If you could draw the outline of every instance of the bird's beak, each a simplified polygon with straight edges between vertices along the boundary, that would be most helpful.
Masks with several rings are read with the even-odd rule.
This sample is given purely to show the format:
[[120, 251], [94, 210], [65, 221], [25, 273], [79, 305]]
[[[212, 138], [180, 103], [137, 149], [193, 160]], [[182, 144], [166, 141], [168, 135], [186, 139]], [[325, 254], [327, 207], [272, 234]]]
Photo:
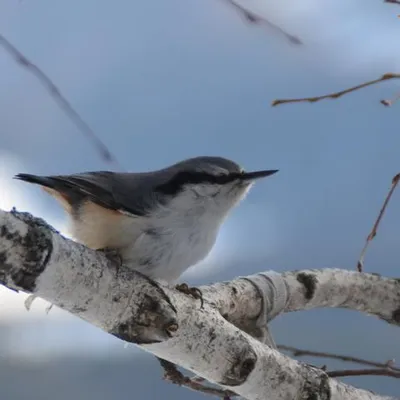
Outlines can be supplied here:
[[242, 174], [241, 175], [240, 179], [245, 181], [250, 180], [257, 180], [257, 179], [266, 177], [274, 174], [280, 170], [263, 170], [261, 171], [245, 172]]

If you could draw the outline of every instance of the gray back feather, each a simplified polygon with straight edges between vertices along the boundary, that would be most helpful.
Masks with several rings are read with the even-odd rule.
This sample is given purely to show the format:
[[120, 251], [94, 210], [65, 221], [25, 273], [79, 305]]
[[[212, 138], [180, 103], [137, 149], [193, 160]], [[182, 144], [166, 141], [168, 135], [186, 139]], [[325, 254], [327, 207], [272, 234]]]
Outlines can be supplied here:
[[114, 210], [124, 211], [134, 215], [141, 216], [145, 215], [158, 205], [167, 203], [171, 196], [175, 195], [189, 183], [218, 183], [215, 177], [223, 177], [236, 176], [242, 171], [239, 165], [230, 160], [219, 157], [208, 157], [204, 156], [185, 160], [163, 169], [151, 172], [131, 173], [118, 173], [106, 171], [80, 173], [72, 175], [65, 175], [42, 177], [38, 177], [21, 173], [17, 178], [50, 187], [66, 195], [70, 202], [76, 206], [88, 199], [104, 207]]

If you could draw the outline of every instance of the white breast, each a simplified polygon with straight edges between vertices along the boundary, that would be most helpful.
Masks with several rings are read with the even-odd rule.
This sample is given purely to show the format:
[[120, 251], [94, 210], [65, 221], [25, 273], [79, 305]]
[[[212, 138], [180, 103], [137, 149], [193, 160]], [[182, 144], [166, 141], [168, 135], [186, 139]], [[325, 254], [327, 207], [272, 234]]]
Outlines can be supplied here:
[[215, 243], [219, 228], [227, 213], [209, 203], [209, 198], [204, 199], [197, 197], [193, 197], [193, 193], [187, 192], [185, 197], [181, 196], [172, 202], [166, 207], [160, 208], [147, 222], [147, 226], [143, 228], [142, 233], [131, 247], [124, 249], [123, 257], [127, 260], [132, 267], [153, 278], [171, 282], [176, 281], [183, 272], [203, 259], [208, 255]]
[[185, 224], [177, 224], [169, 223], [161, 224], [160, 221], [152, 226], [145, 229], [133, 245], [122, 249], [122, 256], [132, 267], [152, 278], [163, 280], [169, 282], [175, 282], [183, 272], [190, 267], [196, 264], [207, 256], [211, 250], [215, 242], [219, 226], [214, 220], [209, 222], [200, 217], [196, 220], [186, 220]]

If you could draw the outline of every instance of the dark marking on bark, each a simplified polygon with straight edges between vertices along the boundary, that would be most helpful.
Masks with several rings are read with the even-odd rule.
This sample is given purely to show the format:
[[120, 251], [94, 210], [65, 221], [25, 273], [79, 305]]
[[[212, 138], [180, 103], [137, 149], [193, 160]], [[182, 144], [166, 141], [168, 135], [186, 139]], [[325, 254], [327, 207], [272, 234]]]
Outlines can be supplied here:
[[132, 322], [128, 321], [129, 322], [122, 323], [115, 327], [112, 332], [110, 332], [112, 335], [122, 340], [133, 343], [137, 343], [136, 338], [137, 334], [134, 328], [135, 323], [133, 320]]
[[36, 286], [36, 279], [38, 275], [23, 270], [19, 270], [12, 274], [11, 278], [15, 285], [29, 292], [33, 292]]
[[157, 237], [161, 235], [162, 234], [159, 229], [155, 228], [148, 228], [144, 230], [144, 233], [149, 236]]
[[317, 283], [317, 279], [315, 275], [307, 273], [299, 273], [297, 276], [297, 281], [304, 285], [305, 291], [305, 298], [310, 301], [313, 297], [315, 293]]
[[[71, 312], [75, 314], [76, 313], [83, 313], [87, 311], [87, 308], [78, 306], [74, 306], [71, 310]], [[60, 307], [62, 306], [60, 305], [59, 305]]]
[[315, 392], [308, 392], [307, 395], [306, 400], [319, 400], [319, 398], [318, 394], [314, 391]]
[[328, 376], [324, 374], [321, 378], [320, 389], [320, 396], [322, 400], [330, 400], [332, 396], [332, 395], [329, 383], [329, 378]]
[[208, 343], [209, 345], [215, 340], [217, 336], [215, 332], [215, 328], [211, 328], [209, 334], [209, 343]]
[[238, 291], [236, 287], [233, 286], [231, 289], [232, 293], [234, 296], [237, 295]]
[[[306, 380], [303, 388], [303, 392], [301, 397], [307, 400], [331, 400], [331, 392], [329, 382], [329, 378], [327, 374], [320, 370], [317, 372], [318, 369], [310, 366], [310, 374], [314, 375], [313, 380]], [[305, 364], [303, 365], [306, 367], [308, 366]], [[319, 375], [315, 375], [316, 372]]]
[[243, 378], [247, 378], [247, 376], [251, 373], [255, 366], [255, 360], [248, 358], [243, 361], [241, 365], [239, 375]]
[[148, 312], [152, 313], [156, 313], [158, 311], [159, 307], [158, 302], [156, 301], [151, 297], [147, 295], [144, 296], [144, 301], [140, 304], [139, 309], [139, 314], [144, 314]]
[[24, 264], [23, 263], [21, 272], [26, 271], [26, 278], [20, 275], [20, 279], [17, 281], [13, 278], [14, 282], [25, 290], [32, 291], [35, 289], [37, 279], [45, 269], [51, 256], [53, 250], [53, 246], [50, 234], [44, 230], [33, 227], [29, 227], [28, 232], [24, 238], [23, 237], [22, 245], [30, 248], [26, 255]]
[[194, 325], [197, 329], [202, 330], [205, 328], [205, 323], [203, 322], [194, 322]]
[[[0, 252], [0, 285], [7, 287], [11, 290], [17, 292], [19, 291], [6, 285], [12, 269], [12, 265], [8, 263], [7, 264], [7, 259], [6, 252], [2, 251], [4, 252]], [[2, 228], [0, 235], [0, 239], [5, 236], [3, 234], [4, 232]]]
[[[14, 232], [10, 231], [4, 224], [0, 231], [0, 239], [5, 239], [13, 242], [17, 246], [26, 250], [19, 256], [18, 265], [13, 265], [7, 262], [8, 257], [6, 252], [2, 252], [0, 256], [0, 279], [6, 282], [10, 280], [18, 287], [28, 292], [35, 291], [37, 278], [41, 275], [47, 265], [52, 253], [53, 247], [51, 237], [51, 233], [47, 230], [48, 226], [46, 223], [46, 229], [43, 229], [40, 221], [36, 225], [36, 219], [30, 217], [28, 221], [24, 221], [27, 225], [27, 233], [22, 237], [18, 231]], [[14, 215], [19, 218], [19, 213]]]
[[179, 329], [179, 326], [177, 322], [175, 321], [170, 321], [169, 323], [165, 324], [163, 328], [164, 328], [165, 333], [170, 337], [172, 337], [175, 332]]
[[159, 302], [160, 301], [144, 293], [141, 299], [141, 303], [137, 305], [138, 309], [134, 313], [128, 320], [114, 327], [110, 333], [119, 338], [128, 342], [139, 344], [146, 344], [157, 343], [172, 337], [173, 333], [177, 331], [179, 326], [175, 319], [166, 320]]
[[[114, 267], [116, 267], [118, 273], [119, 268], [122, 266], [123, 262], [122, 258], [118, 250], [116, 249], [106, 247], [104, 248], [96, 249], [96, 251], [101, 253], [112, 263]], [[103, 274], [103, 270], [100, 270], [100, 273], [99, 278], [102, 278]]]
[[118, 338], [122, 340], [130, 343], [134, 343], [139, 345], [160, 343], [161, 342], [168, 339], [168, 335], [166, 333], [164, 338], [159, 340], [155, 339], [150, 339], [148, 334], [150, 330], [148, 326], [141, 326], [134, 322], [135, 327], [130, 323], [125, 323], [119, 325], [116, 330], [111, 331], [109, 333]]
[[155, 281], [143, 274], [137, 271], [134, 273], [139, 275], [151, 285], [169, 305], [174, 312], [177, 313], [177, 310], [172, 303], [170, 299], [160, 285]]
[[7, 264], [7, 259], [6, 252], [2, 251], [4, 252], [0, 252], [0, 277], [3, 276], [4, 276], [5, 279], [6, 277], [11, 270], [12, 269], [12, 265], [8, 263]]
[[148, 266], [148, 267], [152, 265], [153, 261], [153, 259], [149, 257], [143, 257], [138, 260], [138, 265], [141, 266]]
[[5, 239], [8, 240], [12, 241], [18, 237], [19, 236], [17, 232], [11, 233], [13, 232], [9, 232], [6, 226], [4, 224], [1, 228], [0, 233], [0, 237]]
[[158, 343], [161, 341], [154, 340], [150, 340], [142, 338], [140, 338], [137, 334], [136, 330], [133, 330], [131, 324], [127, 323], [124, 323], [119, 325], [116, 331], [109, 332], [113, 335], [118, 338], [127, 342], [138, 344], [151, 344]]
[[225, 374], [225, 375], [221, 382], [218, 382], [222, 385], [233, 386], [238, 386], [244, 383], [247, 379], [250, 374], [254, 369], [256, 365], [257, 360], [257, 356], [253, 349], [252, 349], [250, 345], [241, 354], [237, 354], [236, 359], [233, 360], [231, 367]]
[[112, 333], [113, 335], [123, 339], [123, 340], [127, 340], [123, 338], [126, 337], [129, 331], [129, 325], [126, 323], [121, 323], [117, 328], [117, 332]]
[[392, 319], [398, 324], [400, 324], [400, 308], [398, 308], [393, 312], [392, 317]]

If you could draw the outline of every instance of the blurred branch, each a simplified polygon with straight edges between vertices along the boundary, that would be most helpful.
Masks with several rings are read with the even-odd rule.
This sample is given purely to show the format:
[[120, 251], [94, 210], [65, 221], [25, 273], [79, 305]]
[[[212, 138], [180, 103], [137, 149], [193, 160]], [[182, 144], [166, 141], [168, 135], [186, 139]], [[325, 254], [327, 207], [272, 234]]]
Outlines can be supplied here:
[[246, 22], [257, 25], [264, 25], [276, 32], [284, 36], [287, 40], [293, 44], [298, 45], [303, 44], [301, 40], [296, 36], [292, 35], [288, 33], [279, 26], [271, 22], [261, 15], [247, 9], [243, 6], [239, 4], [232, 0], [223, 0], [226, 2], [237, 10], [244, 18]]
[[398, 0], [384, 0], [384, 2], [394, 4], [400, 4], [400, 1]]
[[370, 242], [373, 240], [377, 233], [378, 228], [386, 209], [392, 195], [400, 179], [400, 173], [393, 177], [391, 187], [387, 195], [372, 229], [366, 240], [366, 242], [361, 252], [360, 257], [357, 264], [357, 270], [361, 272], [363, 269], [364, 260], [365, 254]]
[[108, 163], [112, 163], [120, 169], [122, 169], [114, 155], [109, 150], [105, 144], [99, 139], [95, 133], [72, 106], [53, 82], [41, 69], [27, 58], [2, 35], [0, 33], [0, 44], [8, 54], [12, 56], [17, 63], [31, 72], [44, 87], [72, 122], [76, 125], [80, 132], [84, 134], [95, 146], [103, 159]]
[[372, 368], [372, 369], [349, 370], [340, 370], [328, 372], [326, 372], [329, 377], [336, 377], [357, 376], [385, 376], [397, 378], [400, 378], [400, 372], [398, 372], [394, 371], [389, 368], [377, 369]]
[[300, 349], [295, 347], [283, 345], [278, 345], [279, 350], [284, 350], [290, 352], [293, 356], [298, 357], [307, 356], [323, 358], [334, 359], [346, 362], [349, 362], [376, 367], [376, 368], [381, 369], [389, 369], [398, 373], [400, 373], [400, 368], [396, 367], [392, 365], [393, 361], [391, 360], [385, 363], [381, 363], [355, 357], [344, 355], [332, 353], [315, 351]]
[[[354, 86], [344, 90], [324, 95], [313, 97], [300, 98], [288, 99], [277, 99], [273, 101], [271, 105], [275, 106], [283, 104], [291, 103], [308, 102], [313, 103], [321, 100], [328, 99], [336, 99], [342, 96], [355, 91], [387, 80], [396, 79], [400, 78], [400, 73], [386, 73], [379, 78], [374, 80], [368, 81], [364, 83]], [[385, 105], [389, 105], [391, 104], [390, 100], [383, 100], [380, 102]], [[390, 104], [385, 104], [386, 101]]]

